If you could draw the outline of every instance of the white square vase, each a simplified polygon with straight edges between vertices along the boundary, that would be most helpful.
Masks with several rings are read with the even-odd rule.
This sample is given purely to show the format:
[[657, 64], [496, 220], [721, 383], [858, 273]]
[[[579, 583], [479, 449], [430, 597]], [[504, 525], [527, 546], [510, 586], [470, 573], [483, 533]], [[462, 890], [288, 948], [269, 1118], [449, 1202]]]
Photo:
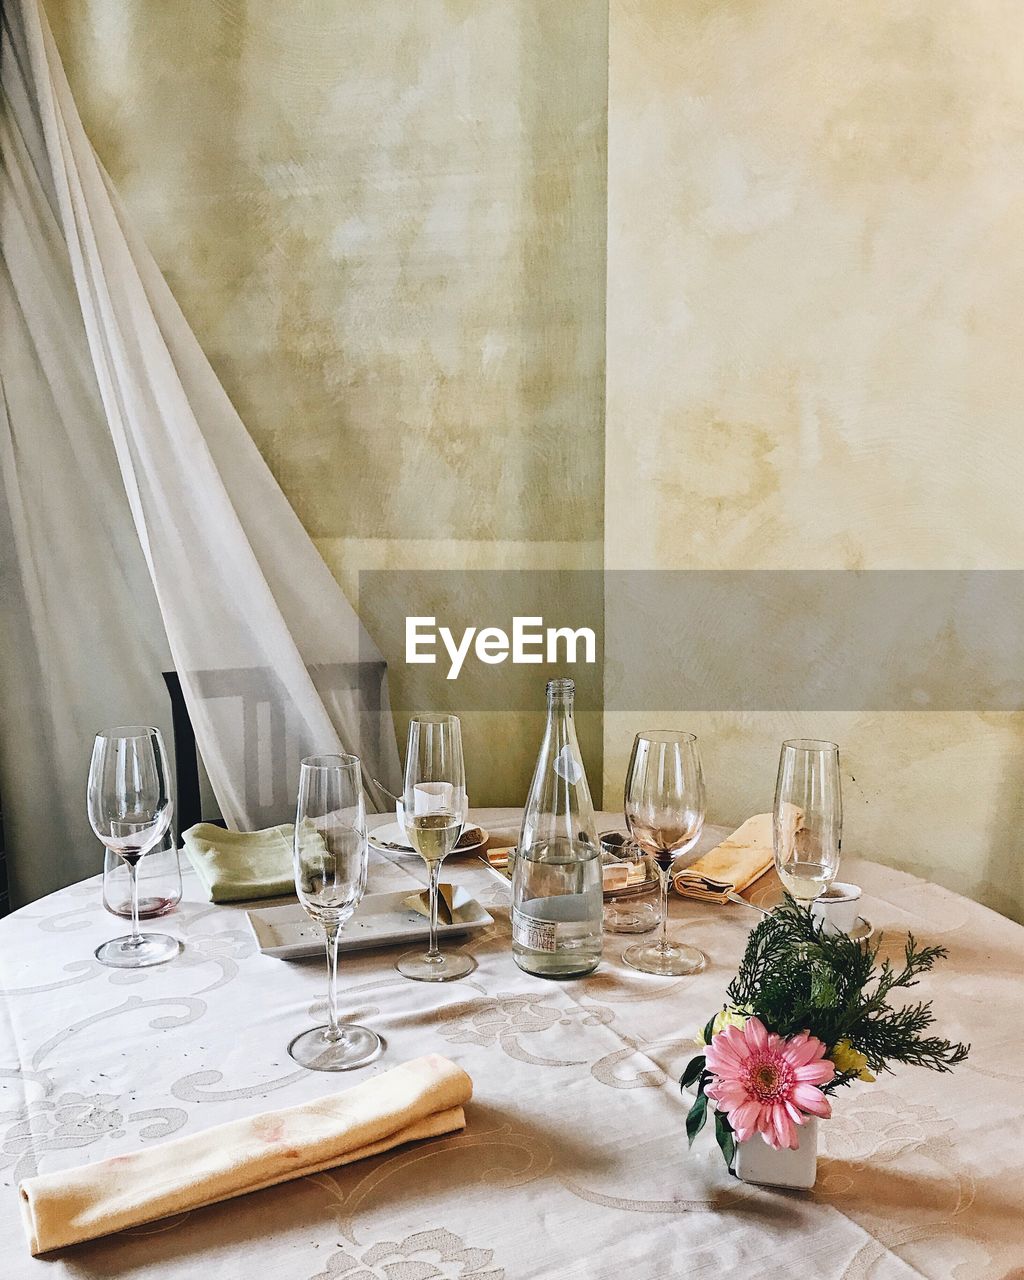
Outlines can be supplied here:
[[816, 1180], [818, 1123], [817, 1118], [811, 1117], [798, 1129], [799, 1145], [796, 1150], [771, 1148], [760, 1135], [737, 1144], [734, 1165], [735, 1176], [746, 1182], [760, 1185], [805, 1190], [812, 1188]]

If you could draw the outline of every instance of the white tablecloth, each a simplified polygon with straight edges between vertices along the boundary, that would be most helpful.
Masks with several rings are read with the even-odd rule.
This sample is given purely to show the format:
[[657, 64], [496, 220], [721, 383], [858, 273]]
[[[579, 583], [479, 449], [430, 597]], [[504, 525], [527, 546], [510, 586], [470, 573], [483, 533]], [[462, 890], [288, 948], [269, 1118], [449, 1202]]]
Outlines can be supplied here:
[[[285, 1052], [292, 1035], [324, 1016], [325, 964], [287, 963], [259, 955], [241, 908], [200, 903], [195, 878], [186, 876], [186, 901], [161, 926], [183, 938], [186, 951], [172, 964], [134, 974], [102, 968], [91, 951], [121, 923], [101, 910], [98, 879], [75, 886], [0, 920], [0, 1279], [132, 1277], [293, 1280], [499, 1280], [748, 1276], [988, 1278], [1024, 1274], [1024, 1016], [1024, 929], [952, 893], [876, 864], [845, 862], [842, 876], [863, 883], [865, 910], [896, 954], [907, 931], [950, 948], [950, 958], [918, 990], [935, 1001], [942, 1035], [973, 1042], [971, 1059], [950, 1076], [909, 1069], [839, 1093], [833, 1121], [823, 1125], [818, 1185], [809, 1195], [759, 1190], [728, 1177], [709, 1133], [687, 1154], [677, 1076], [694, 1050], [692, 1036], [721, 1002], [754, 913], [674, 900], [673, 925], [709, 953], [709, 967], [698, 977], [666, 981], [621, 966], [622, 936], [606, 934], [605, 961], [591, 979], [561, 984], [530, 978], [515, 967], [510, 954], [506, 889], [475, 861], [447, 862], [445, 878], [470, 886], [496, 917], [494, 926], [468, 943], [480, 964], [467, 981], [434, 986], [406, 981], [392, 969], [395, 950], [343, 957], [340, 981], [344, 1014], [374, 1026], [387, 1038], [387, 1055], [363, 1071], [335, 1077], [299, 1070]], [[24, 1243], [16, 1196], [18, 1179], [126, 1151], [239, 1116], [313, 1098], [429, 1050], [447, 1054], [471, 1072], [476, 1090], [464, 1132], [69, 1250], [55, 1259], [32, 1260]], [[375, 859], [370, 889], [399, 888], [418, 867]], [[516, 822], [512, 811], [484, 811], [474, 816], [493, 829]]]

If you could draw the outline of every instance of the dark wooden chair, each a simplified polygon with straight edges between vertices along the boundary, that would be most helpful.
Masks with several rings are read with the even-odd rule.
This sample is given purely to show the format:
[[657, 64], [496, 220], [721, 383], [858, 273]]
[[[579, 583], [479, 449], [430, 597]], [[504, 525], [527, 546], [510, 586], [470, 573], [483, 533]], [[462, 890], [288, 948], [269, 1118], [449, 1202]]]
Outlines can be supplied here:
[[[162, 672], [169, 696], [172, 718], [174, 763], [176, 786], [176, 825], [179, 833], [203, 820], [198, 751], [194, 730], [189, 716], [177, 671]], [[209, 818], [214, 825], [227, 826], [221, 818]]]

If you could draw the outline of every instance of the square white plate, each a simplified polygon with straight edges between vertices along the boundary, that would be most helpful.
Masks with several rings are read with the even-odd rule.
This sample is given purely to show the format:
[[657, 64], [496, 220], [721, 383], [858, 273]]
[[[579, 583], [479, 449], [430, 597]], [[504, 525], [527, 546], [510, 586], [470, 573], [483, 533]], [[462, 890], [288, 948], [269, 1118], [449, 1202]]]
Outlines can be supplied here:
[[494, 866], [490, 863], [485, 855], [481, 854], [477, 857], [481, 864], [488, 872], [493, 877], [503, 885], [506, 889], [511, 890], [511, 878], [507, 868], [499, 868]]
[[[341, 931], [338, 951], [356, 951], [428, 939], [429, 925], [426, 917], [404, 905], [405, 900], [418, 890], [414, 885], [400, 891], [366, 895]], [[246, 911], [246, 917], [262, 954], [282, 959], [298, 959], [323, 954], [324, 948], [323, 935], [297, 902], [284, 905]], [[454, 924], [438, 923], [438, 937], [443, 938], [471, 932], [492, 923], [492, 917], [464, 888], [454, 887], [454, 906], [461, 911], [463, 918]]]

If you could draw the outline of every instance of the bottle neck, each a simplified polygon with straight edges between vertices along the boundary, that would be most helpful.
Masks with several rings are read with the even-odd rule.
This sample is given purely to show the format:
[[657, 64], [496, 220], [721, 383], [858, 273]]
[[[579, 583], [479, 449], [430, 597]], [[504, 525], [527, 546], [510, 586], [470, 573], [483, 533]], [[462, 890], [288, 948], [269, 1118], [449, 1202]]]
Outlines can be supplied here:
[[557, 679], [549, 682], [546, 689], [548, 716], [549, 721], [557, 715], [572, 719], [574, 712], [575, 688], [574, 682], [570, 679]]

